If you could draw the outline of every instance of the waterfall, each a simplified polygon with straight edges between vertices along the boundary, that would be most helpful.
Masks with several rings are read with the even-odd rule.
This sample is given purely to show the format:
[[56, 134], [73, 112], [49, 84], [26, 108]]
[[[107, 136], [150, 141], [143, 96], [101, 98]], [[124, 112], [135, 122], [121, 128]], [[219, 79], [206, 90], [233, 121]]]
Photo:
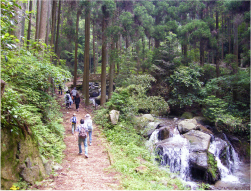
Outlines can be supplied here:
[[148, 149], [149, 149], [150, 153], [154, 153], [155, 145], [159, 140], [158, 141], [158, 136], [159, 130], [157, 129], [155, 129], [153, 133], [151, 135], [149, 139], [146, 143], [147, 144], [145, 144]]
[[[217, 166], [220, 171], [221, 175], [221, 179], [222, 181], [233, 182], [238, 182], [238, 178], [232, 175], [234, 169], [239, 165], [239, 161], [238, 156], [237, 154], [228, 140], [226, 141], [223, 140], [217, 137], [213, 140], [211, 144], [210, 143], [209, 152], [210, 152], [214, 155], [217, 162]], [[222, 153], [224, 149], [226, 149], [225, 158], [226, 164], [224, 165], [223, 166], [222, 161], [220, 158]]]
[[[163, 147], [163, 159], [161, 163], [163, 166], [168, 165], [170, 169], [171, 172], [175, 173], [179, 173], [179, 175], [183, 180], [187, 180], [188, 179], [190, 175], [189, 170], [189, 148], [188, 141], [184, 138], [177, 134], [174, 134], [172, 138], [168, 138], [170, 139], [169, 143], [167, 147]], [[172, 146], [169, 145], [174, 145]]]
[[[168, 146], [163, 146], [162, 150], [161, 151], [163, 156], [160, 162], [162, 166], [164, 166], [168, 165], [170, 169], [170, 171], [174, 173], [178, 173], [180, 177], [184, 180], [187, 180], [189, 177], [189, 142], [178, 133], [174, 133], [173, 136], [168, 139]], [[160, 141], [158, 139], [158, 135], [159, 131], [157, 128], [152, 134], [146, 144], [151, 153], [154, 153], [155, 145], [157, 145], [156, 149], [157, 151], [158, 144]], [[174, 128], [174, 132], [178, 132], [178, 130]]]

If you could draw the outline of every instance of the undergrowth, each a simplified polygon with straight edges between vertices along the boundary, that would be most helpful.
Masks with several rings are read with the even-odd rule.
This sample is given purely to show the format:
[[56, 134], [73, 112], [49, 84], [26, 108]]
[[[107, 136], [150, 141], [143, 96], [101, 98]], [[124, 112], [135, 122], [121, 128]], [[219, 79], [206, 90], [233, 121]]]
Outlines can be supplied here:
[[25, 134], [30, 134], [37, 143], [40, 154], [47, 159], [52, 159], [56, 162], [61, 162], [65, 145], [63, 141], [64, 128], [62, 124], [62, 115], [60, 112], [60, 107], [53, 96], [55, 94], [53, 86], [57, 84], [63, 84], [64, 79], [71, 77], [70, 73], [59, 67], [54, 66], [48, 59], [42, 59], [31, 52], [23, 49], [19, 51], [14, 50], [10, 51], [6, 50], [5, 53], [8, 58], [7, 60], [2, 57], [1, 78], [6, 84], [4, 93], [1, 100], [1, 127], [10, 129], [12, 133], [17, 134], [23, 139]]
[[145, 146], [145, 138], [136, 131], [134, 127], [131, 122], [120, 121], [117, 125], [113, 126], [109, 121], [103, 118], [100, 118], [107, 110], [104, 108], [96, 111], [94, 119], [95, 123], [99, 125], [101, 130], [106, 137], [109, 142], [109, 149], [112, 154], [115, 163], [111, 166], [121, 173], [121, 178], [123, 189], [130, 190], [172, 190], [177, 189], [181, 190], [186, 189], [180, 180], [171, 178], [171, 174], [166, 168], [165, 170], [161, 169], [155, 164], [153, 157]]

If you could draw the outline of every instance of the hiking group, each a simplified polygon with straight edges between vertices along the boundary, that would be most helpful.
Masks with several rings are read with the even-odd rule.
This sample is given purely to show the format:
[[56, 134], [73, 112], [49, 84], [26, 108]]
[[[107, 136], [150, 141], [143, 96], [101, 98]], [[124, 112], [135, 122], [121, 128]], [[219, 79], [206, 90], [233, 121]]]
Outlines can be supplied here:
[[65, 99], [66, 108], [68, 109], [72, 107], [71, 106], [74, 102], [76, 106], [76, 109], [77, 113], [79, 111], [80, 97], [76, 89], [76, 87], [73, 87], [75, 88], [71, 91], [67, 90], [66, 92]]
[[[85, 115], [85, 119], [81, 119], [80, 121], [80, 125], [77, 126], [78, 121], [77, 120], [76, 114], [74, 113], [70, 120], [70, 121], [72, 124], [71, 129], [72, 133], [75, 137], [78, 136], [78, 139], [79, 155], [82, 155], [82, 149], [81, 145], [83, 141], [83, 145], [84, 143], [85, 158], [88, 158], [88, 136], [89, 138], [89, 146], [91, 146], [92, 142], [92, 131], [93, 129], [91, 116], [88, 114]], [[75, 86], [72, 90], [72, 91], [67, 90], [65, 95], [64, 98], [67, 110], [68, 109], [72, 107], [70, 106], [74, 103], [75, 103], [77, 112], [79, 111], [80, 97], [76, 89], [76, 87]], [[78, 135], [74, 134], [74, 132], [78, 132]], [[61, 93], [59, 88], [59, 94]]]
[[[71, 117], [70, 121], [72, 124], [72, 133], [74, 136], [74, 132], [78, 132], [78, 138], [79, 154], [82, 155], [82, 149], [81, 144], [83, 141], [85, 153], [85, 157], [88, 158], [88, 145], [87, 140], [89, 136], [89, 146], [91, 146], [92, 142], [92, 134], [93, 128], [92, 123], [91, 116], [88, 114], [85, 115], [85, 120], [83, 119], [80, 120], [80, 125], [77, 126], [77, 118], [75, 113], [74, 112], [72, 119]], [[75, 136], [77, 136], [76, 133]]]

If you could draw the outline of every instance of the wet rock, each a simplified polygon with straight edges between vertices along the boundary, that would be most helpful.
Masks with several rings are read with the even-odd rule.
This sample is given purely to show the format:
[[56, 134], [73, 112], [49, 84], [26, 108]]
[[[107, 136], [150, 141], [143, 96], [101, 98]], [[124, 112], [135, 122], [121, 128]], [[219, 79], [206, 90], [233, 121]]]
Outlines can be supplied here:
[[170, 126], [168, 127], [162, 127], [159, 129], [158, 138], [160, 140], [162, 140], [172, 137], [172, 135], [173, 135], [171, 131], [171, 127]]
[[145, 121], [152, 121], [150, 122], [154, 121], [154, 117], [150, 114], [145, 114], [141, 116], [142, 120]]
[[189, 140], [190, 146], [190, 150], [193, 152], [203, 151], [207, 151], [209, 147], [210, 141], [211, 136], [207, 134], [200, 131], [192, 130], [190, 130], [190, 131], [184, 134], [184, 137]]
[[178, 129], [181, 134], [182, 134], [186, 133], [191, 130], [195, 130], [198, 129], [197, 126], [197, 121], [194, 119], [186, 119], [178, 123]]
[[207, 152], [192, 152], [189, 157], [190, 157], [189, 160], [191, 164], [194, 168], [198, 168], [206, 171], [208, 167], [207, 160], [208, 159], [207, 156]]

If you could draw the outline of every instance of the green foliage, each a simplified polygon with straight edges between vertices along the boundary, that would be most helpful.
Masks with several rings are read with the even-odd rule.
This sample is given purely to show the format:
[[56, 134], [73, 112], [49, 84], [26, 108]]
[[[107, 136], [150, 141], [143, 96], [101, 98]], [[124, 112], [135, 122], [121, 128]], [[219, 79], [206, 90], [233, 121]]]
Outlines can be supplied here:
[[217, 165], [217, 161], [215, 160], [214, 155], [208, 152], [207, 154], [208, 158], [208, 162], [207, 160], [208, 166], [208, 172], [209, 172], [211, 173], [213, 178], [215, 179], [217, 175], [218, 168]]
[[189, 67], [184, 66], [180, 66], [174, 73], [174, 74], [170, 76], [169, 81], [170, 85], [172, 88], [171, 94], [171, 98], [167, 101], [172, 105], [178, 105], [182, 107], [186, 105], [191, 105], [197, 102], [199, 102], [199, 98], [200, 92], [202, 85], [202, 83], [199, 78], [201, 75], [201, 69], [198, 65], [194, 64], [190, 64]]
[[63, 85], [64, 80], [71, 77], [71, 74], [60, 67], [57, 67], [50, 63], [50, 53], [46, 57], [45, 53], [50, 52], [50, 47], [47, 47], [46, 45], [39, 42], [34, 42], [29, 51], [22, 47], [17, 51], [13, 49], [2, 49], [2, 53], [9, 59], [1, 58], [2, 65], [1, 70], [1, 79], [6, 82], [5, 92], [4, 93], [1, 100], [1, 124], [2, 128], [8, 128], [12, 131], [12, 135], [23, 139], [24, 134], [30, 133], [39, 146], [39, 153], [49, 159], [53, 158], [58, 162], [62, 161], [63, 154], [62, 152], [65, 147], [63, 140], [64, 128], [61, 123], [60, 107], [56, 101], [51, 95], [53, 95], [53, 85], [59, 84]]
[[130, 121], [122, 121], [120, 122], [112, 128], [110, 124], [104, 125], [108, 121], [103, 121], [106, 109], [102, 108], [101, 110], [96, 111], [94, 119], [95, 123], [100, 123], [104, 127], [102, 131], [107, 138], [109, 142], [109, 151], [111, 152], [114, 159], [114, 164], [111, 166], [121, 173], [122, 179], [122, 183], [123, 189], [132, 190], [140, 189], [144, 190], [148, 189], [153, 190], [173, 190], [175, 187], [179, 189], [185, 189], [182, 183], [178, 179], [174, 179], [170, 178], [170, 173], [165, 170], [160, 169], [152, 162], [153, 160], [148, 151], [144, 145], [145, 140], [141, 134], [140, 136]]
[[233, 132], [244, 131], [246, 130], [246, 127], [242, 125], [242, 120], [241, 118], [237, 116], [232, 114], [229, 110], [229, 104], [222, 99], [218, 98], [217, 98], [214, 96], [209, 96], [203, 100], [203, 103], [204, 107], [202, 111], [204, 116], [208, 118], [212, 121], [216, 123], [218, 127], [223, 130], [223, 129], [229, 132]]
[[115, 109], [121, 111], [122, 116], [124, 115], [125, 118], [131, 118], [131, 116], [136, 115], [139, 110], [148, 113], [148, 112], [156, 115], [160, 115], [167, 114], [169, 111], [169, 107], [168, 105], [162, 97], [158, 96], [147, 96], [147, 92], [151, 86], [151, 82], [155, 81], [155, 80], [152, 76], [148, 75], [131, 75], [130, 77], [123, 81], [123, 88], [118, 88], [117, 87], [116, 92], [113, 93], [112, 98], [105, 104], [111, 109]]
[[20, 42], [19, 41], [14, 35], [10, 35], [10, 34], [13, 30], [15, 27], [17, 21], [15, 21], [14, 17], [16, 13], [15, 14], [14, 8], [22, 8], [13, 0], [2, 0], [1, 3], [1, 42], [1, 46], [2, 50], [7, 49], [15, 49], [16, 47], [16, 43]]
[[211, 188], [209, 184], [201, 183], [201, 184], [198, 189], [199, 190], [210, 190]]

